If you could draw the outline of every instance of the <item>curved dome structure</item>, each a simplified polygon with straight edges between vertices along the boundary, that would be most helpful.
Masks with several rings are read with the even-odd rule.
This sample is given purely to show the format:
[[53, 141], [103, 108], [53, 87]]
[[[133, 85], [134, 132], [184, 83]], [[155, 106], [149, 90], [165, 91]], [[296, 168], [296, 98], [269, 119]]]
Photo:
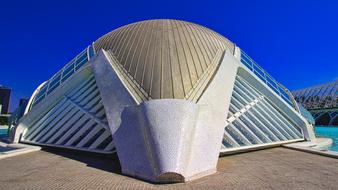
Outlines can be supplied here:
[[25, 114], [11, 130], [13, 141], [18, 142], [80, 150], [108, 154], [117, 152], [123, 174], [125, 174], [156, 182], [184, 182], [214, 173], [219, 155], [294, 142], [315, 139], [312, 126], [303, 116], [289, 91], [279, 83], [238, 47], [222, 36], [204, 27], [188, 22], [173, 20], [151, 20], [130, 24], [114, 30], [100, 38], [78, 55], [62, 69], [36, 89], [31, 98]]
[[119, 28], [107, 34], [95, 41], [94, 46], [96, 51], [103, 49], [112, 53], [116, 58], [119, 63], [128, 73], [141, 87], [146, 93], [147, 99], [176, 98], [182, 99], [186, 97], [197, 82], [214, 62], [219, 62], [221, 57], [216, 53], [226, 51], [233, 53], [234, 49], [234, 44], [222, 36], [215, 32], [202, 26], [187, 22], [175, 20], [149, 20], [130, 24]]

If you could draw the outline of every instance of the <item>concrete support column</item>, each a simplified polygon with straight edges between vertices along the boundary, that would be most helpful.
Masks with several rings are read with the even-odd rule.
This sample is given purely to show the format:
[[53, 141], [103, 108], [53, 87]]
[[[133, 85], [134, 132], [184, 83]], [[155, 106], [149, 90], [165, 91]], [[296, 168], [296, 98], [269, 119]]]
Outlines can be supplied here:
[[153, 100], [145, 102], [137, 106], [126, 107], [122, 114], [120, 127], [116, 132], [113, 137], [122, 169], [122, 173], [154, 182], [184, 182], [216, 172], [216, 168], [220, 147], [217, 147], [220, 143], [223, 128], [213, 126], [213, 116], [208, 106], [198, 105], [190, 101], [173, 99], [163, 99], [161, 100]]

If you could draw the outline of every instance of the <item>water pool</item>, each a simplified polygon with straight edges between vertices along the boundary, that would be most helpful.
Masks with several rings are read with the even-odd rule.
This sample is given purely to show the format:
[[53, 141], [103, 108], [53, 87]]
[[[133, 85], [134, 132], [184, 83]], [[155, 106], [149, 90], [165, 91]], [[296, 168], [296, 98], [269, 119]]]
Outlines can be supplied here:
[[7, 136], [7, 129], [0, 128], [0, 137], [4, 137]]
[[315, 132], [318, 137], [324, 137], [331, 138], [333, 140], [333, 144], [332, 145], [329, 149], [330, 150], [338, 152], [338, 127], [330, 126], [316, 126], [315, 128]]

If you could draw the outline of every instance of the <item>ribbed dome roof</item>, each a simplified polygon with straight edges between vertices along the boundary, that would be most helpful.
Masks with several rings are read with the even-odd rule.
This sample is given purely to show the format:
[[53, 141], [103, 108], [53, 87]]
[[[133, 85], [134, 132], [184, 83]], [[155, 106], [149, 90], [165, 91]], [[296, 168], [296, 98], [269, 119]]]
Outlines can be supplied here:
[[199, 25], [187, 22], [175, 20], [148, 20], [127, 25], [114, 30], [100, 38], [93, 44], [96, 51], [103, 49], [109, 52], [113, 58], [129, 78], [142, 93], [145, 99], [173, 98], [188, 99], [193, 94], [197, 93], [193, 90], [202, 82], [210, 79], [221, 58], [224, 51], [234, 52], [234, 45], [227, 39], [215, 32]]

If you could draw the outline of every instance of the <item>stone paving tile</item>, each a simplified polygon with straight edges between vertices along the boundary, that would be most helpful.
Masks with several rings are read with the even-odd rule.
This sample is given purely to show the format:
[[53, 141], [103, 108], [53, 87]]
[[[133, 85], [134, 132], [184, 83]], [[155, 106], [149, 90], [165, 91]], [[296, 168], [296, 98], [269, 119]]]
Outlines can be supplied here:
[[78, 189], [142, 189], [140, 190], [153, 189], [174, 190], [179, 189], [196, 190], [231, 189], [313, 189], [338, 189], [338, 159], [330, 158], [283, 148], [274, 148], [265, 150], [239, 154], [220, 158], [218, 164], [218, 171], [216, 174], [183, 184], [154, 184], [122, 175], [116, 155], [104, 156], [75, 152], [61, 150], [49, 149], [10, 158], [4, 159], [0, 161], [0, 189]]

